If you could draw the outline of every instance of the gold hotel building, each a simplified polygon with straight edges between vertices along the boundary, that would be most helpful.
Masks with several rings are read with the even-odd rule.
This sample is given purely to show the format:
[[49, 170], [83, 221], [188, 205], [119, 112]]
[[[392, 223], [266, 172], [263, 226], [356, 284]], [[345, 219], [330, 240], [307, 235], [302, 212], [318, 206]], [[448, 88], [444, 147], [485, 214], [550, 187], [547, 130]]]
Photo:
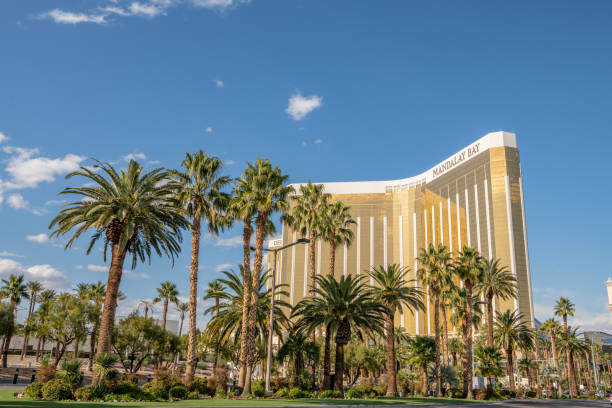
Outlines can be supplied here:
[[[326, 192], [332, 194], [332, 200], [338, 200], [349, 206], [352, 216], [356, 223], [353, 227], [354, 237], [352, 246], [336, 248], [335, 274], [362, 274], [373, 265], [399, 264], [410, 268], [409, 279], [416, 279], [417, 257], [420, 249], [430, 244], [445, 244], [454, 254], [466, 245], [477, 248], [485, 258], [498, 258], [517, 277], [519, 299], [506, 301], [495, 300], [495, 309], [501, 311], [508, 309], [520, 311], [533, 326], [533, 313], [521, 170], [515, 134], [506, 132], [494, 132], [486, 135], [420, 175], [404, 179], [387, 181], [345, 182], [322, 183]], [[307, 295], [308, 283], [308, 245], [292, 246], [279, 255], [276, 281], [288, 285], [289, 303], [294, 305]], [[426, 294], [426, 310], [414, 314], [407, 310], [397, 314], [395, 323], [411, 334], [433, 334], [433, 308]], [[328, 274], [329, 247], [326, 242], [318, 241], [309, 245], [316, 245], [316, 274]], [[270, 246], [283, 245], [294, 241], [301, 236], [284, 224], [281, 239], [271, 241]]]

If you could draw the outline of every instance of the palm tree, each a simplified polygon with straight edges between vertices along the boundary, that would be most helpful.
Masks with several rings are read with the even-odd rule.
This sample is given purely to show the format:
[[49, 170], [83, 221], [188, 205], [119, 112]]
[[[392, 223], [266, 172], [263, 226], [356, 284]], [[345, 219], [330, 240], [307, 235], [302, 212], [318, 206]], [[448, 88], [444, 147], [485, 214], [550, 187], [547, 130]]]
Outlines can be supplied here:
[[292, 386], [300, 386], [300, 375], [303, 371], [305, 362], [316, 358], [319, 352], [317, 344], [310, 341], [308, 339], [303, 332], [291, 328], [278, 351], [277, 356], [278, 361], [282, 362], [288, 359], [293, 360]]
[[492, 393], [492, 383], [491, 378], [500, 376], [503, 371], [501, 365], [502, 355], [496, 347], [492, 346], [483, 346], [475, 348], [474, 358], [479, 362], [477, 369], [478, 374], [487, 378], [487, 392], [490, 396]]
[[[266, 235], [270, 229], [269, 223], [271, 215], [276, 212], [288, 210], [288, 196], [294, 189], [290, 186], [285, 186], [288, 176], [283, 174], [279, 167], [273, 167], [268, 160], [258, 159], [254, 164], [248, 163], [245, 171], [254, 182], [249, 195], [257, 211], [257, 215], [255, 219], [255, 249], [252, 281], [254, 286], [259, 281], [262, 269], [263, 259], [263, 246]], [[247, 360], [243, 396], [247, 396], [251, 391], [251, 372], [253, 363], [255, 347], [256, 312], [254, 309], [258, 302], [259, 291], [252, 285], [250, 298], [247, 338]]]
[[149, 311], [154, 311], [155, 309], [153, 305], [156, 303], [150, 300], [142, 299], [144, 300], [140, 300], [137, 306], [138, 311], [141, 307], [144, 311], [144, 317], [147, 318], [149, 317]]
[[93, 371], [95, 347], [95, 339], [98, 333], [102, 313], [102, 309], [106, 291], [106, 286], [100, 280], [97, 283], [88, 285], [87, 297], [92, 304], [92, 306], [89, 317], [90, 322], [92, 326], [90, 337], [90, 345], [88, 367], [90, 371]]
[[[555, 315], [562, 317], [564, 330], [565, 342], [569, 342], [569, 334], [567, 320], [568, 316], [574, 316], [575, 306], [567, 297], [561, 297], [554, 306]], [[575, 377], [575, 371], [573, 361], [573, 357], [568, 347], [566, 350], [567, 372], [566, 370], [569, 386], [570, 396], [573, 397], [577, 396], [577, 393]]]
[[522, 344], [531, 342], [533, 339], [533, 333], [526, 325], [522, 314], [515, 311], [506, 310], [504, 313], [496, 312], [496, 317], [494, 337], [498, 344], [505, 351], [506, 357], [506, 366], [511, 392], [516, 390], [514, 378], [514, 363], [513, 359], [514, 351]]
[[[24, 275], [15, 275], [11, 274], [8, 279], [2, 279], [3, 286], [0, 289], [2, 296], [9, 298], [9, 307], [12, 312], [11, 317], [12, 321], [8, 324], [16, 325], [16, 308], [23, 298], [27, 299], [29, 297], [28, 288], [24, 282]], [[2, 356], [2, 367], [6, 369], [7, 365], [8, 349], [9, 349], [13, 331], [9, 331], [4, 340]]]
[[442, 396], [441, 380], [440, 351], [440, 319], [439, 315], [440, 309], [440, 294], [442, 286], [445, 285], [445, 280], [448, 276], [446, 266], [450, 257], [447, 247], [439, 243], [437, 247], [431, 244], [426, 248], [422, 248], [418, 258], [421, 267], [417, 272], [418, 279], [428, 288], [433, 298], [434, 308], [434, 324], [436, 351], [435, 367], [436, 377], [436, 393], [438, 397]]
[[312, 333], [316, 328], [321, 326], [330, 327], [335, 333], [336, 354], [335, 359], [335, 380], [334, 389], [343, 390], [344, 362], [344, 346], [350, 341], [352, 329], [379, 334], [384, 324], [386, 308], [376, 299], [374, 295], [364, 283], [362, 276], [342, 276], [337, 280], [331, 276], [316, 276], [314, 295], [303, 299], [294, 307], [293, 316], [297, 318], [296, 328], [307, 333]]
[[441, 331], [443, 360], [445, 365], [450, 365], [449, 358], [449, 345], [447, 309], [450, 309], [450, 303], [456, 288], [455, 282], [453, 281], [454, 271], [454, 265], [451, 257], [443, 258], [440, 285], [440, 307], [442, 315], [442, 333]]
[[406, 281], [406, 276], [409, 271], [407, 267], [401, 268], [396, 264], [392, 264], [386, 268], [383, 266], [375, 267], [368, 273], [375, 283], [371, 288], [375, 298], [387, 308], [385, 312], [386, 318], [387, 364], [387, 370], [388, 380], [386, 396], [397, 396], [397, 376], [396, 370], [394, 318], [397, 310], [401, 310], [405, 307], [412, 311], [419, 309], [424, 309], [421, 290], [414, 286], [414, 280]]
[[530, 389], [532, 385], [532, 370], [537, 367], [537, 363], [527, 357], [522, 357], [517, 363], [517, 367], [520, 373], [528, 378], [528, 385]]
[[408, 343], [407, 348], [409, 358], [408, 363], [413, 366], [421, 368], [422, 383], [421, 392], [426, 397], [428, 393], [428, 366], [437, 359], [435, 340], [426, 336], [417, 336]]
[[181, 337], [182, 333], [184, 319], [189, 310], [189, 303], [187, 302], [177, 302], [176, 305], [176, 309], [179, 314], [179, 318], [180, 320], [178, 336]]
[[480, 281], [482, 274], [482, 266], [483, 262], [482, 258], [476, 249], [464, 246], [461, 252], [459, 252], [455, 270], [458, 276], [464, 282], [466, 301], [465, 300], [466, 308], [465, 323], [466, 335], [464, 339], [464, 353], [463, 357], [464, 377], [464, 391], [468, 399], [473, 398], [472, 387], [472, 345], [473, 333], [471, 321], [474, 311], [472, 298], [473, 294], [474, 285]]
[[454, 338], [449, 339], [448, 348], [449, 354], [451, 355], [452, 359], [452, 366], [455, 367], [457, 366], [457, 356], [462, 353], [463, 347], [459, 339], [454, 337]]
[[558, 322], [553, 318], [549, 318], [543, 322], [540, 328], [540, 330], [548, 336], [551, 344], [552, 358], [554, 362], [555, 368], [559, 373], [560, 371], [558, 353], [557, 341], [559, 337], [561, 332], [561, 328]]
[[38, 297], [39, 308], [35, 314], [35, 331], [37, 339], [36, 360], [38, 363], [41, 353], [41, 349], [44, 350], [44, 344], [46, 340], [48, 333], [48, 325], [46, 321], [41, 317], [45, 315], [45, 312], [40, 310], [48, 306], [53, 299], [57, 296], [55, 291], [51, 289], [46, 290], [42, 291]]
[[488, 346], [494, 347], [493, 330], [493, 300], [496, 298], [503, 300], [517, 297], [516, 279], [512, 273], [505, 267], [499, 265], [501, 259], [492, 259], [483, 261], [482, 274], [479, 281], [475, 284], [475, 290], [484, 294], [486, 303], [488, 336]]
[[31, 318], [35, 308], [37, 301], [37, 296], [43, 289], [43, 284], [37, 281], [29, 281], [27, 284], [29, 295], [30, 302], [28, 310], [28, 314], [26, 320], [26, 330], [24, 336], [23, 346], [20, 360], [23, 360], [26, 354], [28, 345], [29, 337], [31, 329]]
[[[217, 280], [209, 282], [208, 287], [204, 300], [213, 299], [215, 300], [215, 305], [216, 313], [218, 316], [219, 310], [220, 299], [223, 295], [223, 292], [225, 289], [222, 283]], [[217, 367], [219, 352], [219, 342], [217, 342], [217, 347], [215, 347], [214, 357], [213, 364], [213, 369], [216, 369]]]
[[169, 173], [160, 168], [146, 172], [137, 162], [130, 160], [127, 170], [118, 172], [109, 164], [97, 163], [94, 168], [82, 167], [80, 171], [69, 173], [67, 178], [82, 176], [95, 185], [91, 187], [77, 187], [64, 189], [60, 194], [73, 194], [83, 197], [80, 200], [67, 204], [52, 221], [49, 228], [57, 227], [50, 235], [55, 236], [64, 235], [76, 229], [66, 245], [68, 249], [86, 230], [95, 229], [87, 250], [88, 255], [95, 244], [102, 237], [104, 241], [104, 260], [109, 246], [111, 250], [111, 258], [97, 349], [98, 354], [111, 352], [111, 337], [114, 325], [119, 288], [126, 256], [131, 253], [133, 269], [139, 260], [143, 262], [150, 258], [153, 250], [160, 256], [164, 254], [173, 260], [180, 253], [181, 229], [188, 226], [188, 222], [177, 209], [176, 201], [171, 198], [176, 188], [175, 183], [169, 182]]
[[157, 303], [163, 300], [162, 323], [161, 327], [163, 331], [165, 331], [167, 316], [169, 302], [178, 303], [178, 291], [175, 284], [169, 281], [164, 281], [157, 290], [157, 297], [152, 302]]

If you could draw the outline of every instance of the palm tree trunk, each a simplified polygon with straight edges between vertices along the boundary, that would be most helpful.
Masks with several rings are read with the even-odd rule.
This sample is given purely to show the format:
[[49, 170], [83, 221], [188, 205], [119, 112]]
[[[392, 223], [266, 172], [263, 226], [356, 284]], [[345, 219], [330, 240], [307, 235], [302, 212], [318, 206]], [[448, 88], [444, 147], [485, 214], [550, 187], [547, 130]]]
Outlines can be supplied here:
[[443, 328], [442, 337], [442, 341], [443, 359], [444, 365], [449, 365], [448, 341], [448, 327], [447, 314], [446, 305], [443, 303], [441, 308], [442, 314], [442, 323]]
[[[314, 295], [314, 291], [316, 287], [315, 254], [315, 233], [313, 229], [309, 229], [309, 237], [310, 243], [308, 244], [309, 258], [310, 282], [310, 289], [309, 291], [311, 295]], [[316, 384], [316, 361], [311, 361], [311, 376], [314, 384]], [[311, 342], [316, 343], [316, 329], [312, 334]]]
[[77, 359], [78, 358], [79, 348], [79, 339], [75, 339], [75, 343], [73, 353], [73, 359]]
[[473, 312], [472, 289], [472, 283], [470, 280], [466, 280], [465, 284], [466, 292], [466, 321], [467, 335], [465, 339], [464, 346], [464, 388], [467, 386], [466, 398], [471, 399], [473, 398], [472, 385], [472, 318]]
[[263, 211], [258, 214], [256, 222], [256, 240], [252, 281], [250, 305], [249, 307], [247, 349], [247, 369], [242, 396], [245, 397], [251, 393], [251, 367], [253, 363], [255, 350], [256, 316], [256, 311], [259, 294], [258, 286], [263, 260], [263, 245], [266, 233], [267, 227], [268, 212]]
[[387, 347], [387, 371], [388, 381], [386, 393], [386, 396], [391, 397], [397, 396], [397, 388], [396, 365], [395, 351], [394, 326], [394, 315], [391, 313], [386, 315]]
[[199, 263], [200, 233], [201, 235], [200, 217], [197, 213], [201, 203], [200, 199], [196, 197], [193, 204], [195, 214], [193, 218], [192, 233], [192, 250], [190, 268], [190, 287], [189, 310], [189, 330], [186, 373], [185, 378], [185, 382], [188, 387], [192, 385], [196, 369], [196, 340], [197, 295], [197, 287]]
[[123, 268], [124, 261], [127, 251], [127, 247], [120, 251], [118, 243], [112, 243], [112, 256], [108, 279], [106, 287], [106, 292], [98, 339], [97, 351], [98, 355], [111, 352], [111, 338], [114, 325], [115, 315], [117, 304], [117, 299]]
[[336, 342], [335, 370], [334, 389], [343, 392], [343, 385], [344, 363], [344, 344], [341, 342]]
[[507, 360], [506, 364], [507, 372], [509, 379], [509, 385], [510, 391], [516, 392], [516, 388], [514, 379], [513, 352], [511, 345], [509, 345], [506, 349], [506, 356]]
[[41, 345], [41, 340], [42, 339], [38, 338], [37, 343], [37, 347], [35, 357], [35, 361], [38, 362], [40, 357]]
[[243, 292], [242, 322], [241, 327], [240, 350], [240, 368], [238, 382], [238, 387], [244, 387], [244, 383], [246, 374], [248, 329], [248, 322], [250, 298], [251, 286], [250, 255], [250, 242], [252, 234], [251, 218], [244, 221], [243, 236], [243, 269], [244, 273]]
[[[27, 352], [27, 350], [29, 339], [29, 332], [25, 332], [24, 337], [23, 345], [21, 354], [20, 359], [21, 360], [23, 360]], [[29, 318], [28, 319], [29, 321]]]
[[535, 353], [536, 357], [535, 372], [535, 376], [536, 396], [539, 398], [541, 395], [540, 376], [539, 367], [540, 355], [540, 351], [538, 343], [538, 336], [539, 338], [538, 332], [536, 332], [536, 336], [534, 340]]
[[164, 298], [163, 310], [162, 323], [162, 331], [165, 331], [167, 318], [168, 302], [168, 298]]
[[486, 306], [487, 312], [487, 319], [488, 339], [488, 346], [494, 347], [493, 330], [493, 294], [489, 289], [486, 296], [487, 302]]
[[438, 291], [434, 291], [434, 315], [435, 349], [435, 360], [436, 382], [436, 397], [442, 397], [441, 382], [440, 349], [440, 333], [439, 310], [440, 308], [439, 295]]
[[323, 387], [325, 390], [332, 389], [331, 379], [330, 375], [331, 361], [330, 362], [331, 356], [331, 323], [328, 323], [326, 327], [325, 339], [324, 350], [323, 373], [324, 379]]
[[422, 389], [421, 391], [424, 397], [428, 395], [428, 387], [427, 368], [427, 364], [423, 364], [422, 369]]
[[569, 377], [570, 394], [573, 398], [577, 396], [576, 377], [574, 362], [573, 352], [571, 350], [567, 352], [569, 357], [568, 363], [569, 369]]
[[181, 315], [181, 317], [180, 321], [178, 337], [180, 338], [182, 336], [182, 332], [184, 320], [184, 315]]
[[335, 264], [335, 254], [336, 244], [334, 238], [333, 238], [329, 240], [330, 253], [329, 262], [329, 273], [328, 271], [329, 276], [333, 277], [334, 276]]
[[[10, 347], [10, 343], [12, 338], [13, 330], [11, 330], [7, 336], [5, 338], [2, 350], [2, 366], [3, 368], [7, 368], [8, 353]], [[15, 312], [11, 315], [11, 323], [12, 325], [16, 324], [16, 321]], [[11, 310], [15, 311], [16, 310], [16, 302], [12, 301], [11, 302], [10, 304]]]

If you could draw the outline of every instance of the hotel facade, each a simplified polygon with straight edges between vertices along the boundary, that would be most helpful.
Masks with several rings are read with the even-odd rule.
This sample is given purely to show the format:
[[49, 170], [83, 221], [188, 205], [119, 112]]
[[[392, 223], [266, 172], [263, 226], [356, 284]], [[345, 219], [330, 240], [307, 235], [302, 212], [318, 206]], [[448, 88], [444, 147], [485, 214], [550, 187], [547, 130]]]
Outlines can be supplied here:
[[[347, 205], [356, 224], [352, 226], [354, 237], [352, 245], [336, 248], [335, 276], [364, 274], [373, 266], [395, 264], [410, 268], [406, 279], [416, 279], [416, 272], [420, 266], [417, 260], [420, 250], [430, 244], [445, 244], [454, 255], [464, 246], [474, 247], [486, 258], [499, 258], [518, 280], [518, 299], [505, 301], [496, 299], [494, 307], [497, 311], [518, 310], [533, 327], [534, 322], [521, 170], [515, 134], [506, 132], [494, 132], [486, 135], [420, 175], [404, 179], [387, 181], [337, 182], [323, 183], [325, 192], [331, 194], [332, 201], [340, 201]], [[287, 285], [288, 300], [293, 306], [308, 294], [308, 244], [291, 247], [281, 253], [278, 260], [276, 282]], [[424, 290], [426, 309], [416, 313], [406, 310], [396, 313], [396, 324], [411, 334], [433, 334], [433, 306], [429, 300], [428, 290], [415, 281]], [[328, 273], [329, 245], [319, 240], [309, 245], [315, 245], [317, 275]], [[282, 239], [271, 241], [271, 246], [283, 245], [293, 242], [300, 237], [299, 233], [283, 224]], [[293, 185], [298, 192], [300, 185]]]

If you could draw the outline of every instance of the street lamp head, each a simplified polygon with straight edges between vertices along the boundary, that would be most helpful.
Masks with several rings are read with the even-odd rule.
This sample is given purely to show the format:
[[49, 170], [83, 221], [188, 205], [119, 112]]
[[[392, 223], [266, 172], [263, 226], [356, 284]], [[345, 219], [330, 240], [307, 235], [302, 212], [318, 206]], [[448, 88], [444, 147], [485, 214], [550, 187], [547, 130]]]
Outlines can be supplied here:
[[310, 243], [310, 239], [306, 238], [301, 238], [296, 241], [299, 243], [307, 244]]

